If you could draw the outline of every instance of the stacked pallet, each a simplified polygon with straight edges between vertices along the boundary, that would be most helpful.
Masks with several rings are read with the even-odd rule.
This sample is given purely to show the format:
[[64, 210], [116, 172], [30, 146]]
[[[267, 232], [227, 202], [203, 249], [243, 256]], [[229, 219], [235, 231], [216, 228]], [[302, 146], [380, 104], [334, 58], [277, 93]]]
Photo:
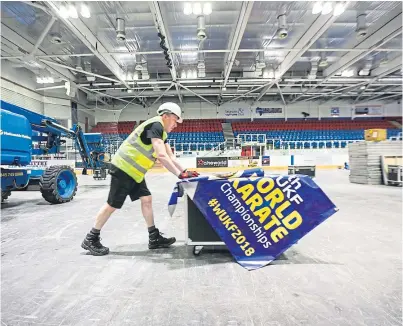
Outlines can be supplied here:
[[350, 170], [350, 182], [355, 183], [377, 185], [383, 184], [381, 160], [381, 156], [402, 156], [402, 141], [388, 141], [374, 142], [362, 141], [362, 142], [349, 143], [348, 147]]

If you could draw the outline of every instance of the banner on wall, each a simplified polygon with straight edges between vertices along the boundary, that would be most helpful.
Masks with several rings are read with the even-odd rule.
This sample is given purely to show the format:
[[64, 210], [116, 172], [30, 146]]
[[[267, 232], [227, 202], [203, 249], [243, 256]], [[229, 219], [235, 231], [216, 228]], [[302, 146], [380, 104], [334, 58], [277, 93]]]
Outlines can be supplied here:
[[361, 115], [378, 116], [382, 116], [383, 114], [383, 106], [381, 105], [357, 105], [354, 107], [354, 111], [355, 115]]
[[270, 156], [262, 156], [262, 166], [270, 166]]
[[225, 109], [225, 113], [224, 111], [225, 116], [229, 117], [234, 116], [238, 117], [242, 117], [246, 115], [245, 109], [243, 108], [240, 108], [236, 109]]
[[260, 157], [258, 156], [241, 156], [237, 157], [229, 157], [228, 160], [228, 167], [246, 167], [244, 168], [252, 167], [256, 167], [261, 165], [260, 162]]
[[249, 176], [238, 176], [239, 172], [245, 173], [250, 170], [240, 171], [234, 175], [229, 174], [226, 178], [210, 177], [200, 177], [177, 182], [177, 185], [172, 194], [168, 205], [171, 216], [174, 212], [179, 194], [178, 185], [182, 185], [185, 191], [190, 190], [187, 194], [200, 211], [240, 265], [249, 270], [254, 270], [266, 266], [311, 231], [331, 216], [336, 213], [338, 209], [316, 183], [308, 176], [299, 175], [283, 176], [265, 176], [262, 169], [250, 169], [253, 173]]
[[228, 158], [226, 157], [196, 157], [196, 167], [199, 168], [211, 168], [224, 167], [228, 167]]
[[334, 107], [330, 109], [331, 113], [330, 111], [332, 117], [338, 117], [340, 114], [340, 109], [338, 107]]
[[259, 116], [265, 115], [276, 114], [281, 114], [283, 113], [282, 108], [263, 108], [257, 107], [256, 110], [256, 114], [259, 114]]

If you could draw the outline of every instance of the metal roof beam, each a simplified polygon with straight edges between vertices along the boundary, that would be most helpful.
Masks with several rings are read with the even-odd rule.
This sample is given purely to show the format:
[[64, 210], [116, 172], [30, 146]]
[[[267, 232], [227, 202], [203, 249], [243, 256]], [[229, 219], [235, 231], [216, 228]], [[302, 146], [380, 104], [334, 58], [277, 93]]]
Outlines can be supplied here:
[[[151, 1], [150, 4], [150, 9], [154, 19], [154, 23], [156, 28], [165, 38], [165, 43], [168, 50], [168, 56], [171, 61], [172, 65], [169, 69], [172, 77], [172, 81], [176, 82], [177, 78], [177, 73], [175, 65], [174, 58], [171, 51], [173, 49], [170, 36], [165, 23], [163, 19], [161, 10], [160, 5], [158, 1]], [[178, 85], [175, 83], [175, 87], [181, 104], [183, 100], [179, 89]]]
[[88, 75], [96, 77], [110, 81], [114, 83], [121, 83], [119, 80], [111, 78], [97, 74], [93, 73], [83, 70], [79, 70], [70, 66], [47, 60], [41, 59], [39, 59], [41, 62], [55, 66], [56, 66], [68, 69], [72, 71], [74, 71]]
[[324, 76], [332, 76], [338, 72], [342, 69], [346, 69], [354, 63], [361, 59], [374, 50], [379, 47], [379, 43], [384, 42], [384, 40], [388, 40], [388, 41], [402, 33], [402, 12], [394, 15], [395, 17], [389, 21], [386, 25], [381, 27], [370, 36], [360, 43], [354, 48], [369, 48], [369, 50], [362, 53], [351, 52], [344, 55], [337, 63], [333, 64], [327, 68], [323, 72]]
[[[367, 86], [357, 97], [353, 104], [355, 104], [362, 95], [363, 93], [368, 91], [367, 89], [370, 85], [374, 83], [380, 79], [394, 72], [402, 67], [402, 57], [400, 57], [393, 60], [392, 60], [389, 66], [384, 68], [380, 68], [374, 69], [378, 71], [376, 71], [377, 76], [373, 78], [368, 82], [362, 82], [355, 85], [352, 85], [345, 88], [334, 91], [334, 92], [338, 92], [345, 89], [349, 89], [348, 93], [352, 90], [362, 86], [365, 85]], [[322, 104], [326, 103], [333, 100], [337, 99], [340, 95], [337, 95], [323, 102]], [[321, 96], [315, 96], [315, 97], [307, 99], [301, 100], [304, 101], [311, 100]], [[343, 95], [347, 92], [344, 92], [344, 93], [340, 94]]]
[[378, 95], [365, 99], [362, 100], [354, 104], [364, 103], [370, 101], [372, 101], [376, 99], [380, 100], [384, 100], [386, 99], [400, 96], [401, 98], [402, 94], [401, 93], [399, 94], [395, 94], [389, 95], [385, 97], [385, 95]]
[[321, 36], [333, 23], [338, 17], [333, 16], [331, 13], [327, 15], [319, 15], [317, 18], [297, 42], [294, 47], [301, 49], [298, 51], [290, 51], [286, 56], [275, 72], [275, 80], [262, 89], [259, 95], [254, 102], [259, 101], [274, 84], [280, 80], [283, 76], [293, 65]]
[[42, 32], [39, 38], [34, 46], [34, 48], [31, 52], [30, 54], [31, 56], [35, 54], [42, 43], [44, 39], [53, 25], [56, 20], [57, 19], [53, 16], [52, 15], [51, 19], [45, 28]]
[[50, 8], [52, 12], [59, 20], [63, 22], [70, 31], [82, 42], [87, 46], [89, 50], [95, 54], [95, 55], [111, 72], [127, 89], [131, 89], [131, 88], [125, 79], [124, 72], [120, 66], [113, 57], [112, 55], [108, 54], [107, 50], [98, 39], [81, 19], [79, 18], [72, 20], [61, 17], [59, 9], [61, 2], [53, 1], [49, 1], [44, 3]]
[[[365, 86], [367, 88], [377, 81], [383, 76], [386, 76], [385, 73], [388, 75], [392, 73], [402, 67], [402, 56], [399, 56], [391, 61], [387, 66], [388, 67], [379, 67], [371, 71], [371, 73], [375, 76], [382, 76], [380, 77], [375, 78]], [[365, 91], [365, 89], [355, 98], [354, 103], [358, 102], [358, 101], [362, 95]]]
[[223, 87], [226, 87], [227, 82], [238, 51], [245, 29], [253, 7], [254, 1], [242, 1], [242, 5], [239, 17], [238, 18], [237, 23], [233, 29], [229, 44], [229, 48], [230, 52], [226, 54], [224, 64], [225, 65], [224, 72], [224, 78]]
[[[10, 42], [15, 45], [17, 51], [26, 53], [30, 53], [34, 50], [35, 46], [34, 44], [11, 29], [3, 23], [1, 25], [1, 34], [2, 38], [6, 39]], [[46, 64], [43, 64], [46, 68], [50, 70], [61, 78], [66, 81], [75, 81], [76, 77], [69, 70], [62, 68], [57, 69]], [[27, 55], [23, 55], [20, 59], [24, 63], [24, 59], [29, 60], [34, 60], [33, 58]], [[35, 70], [35, 67], [29, 68], [26, 64], [24, 67], [31, 70]], [[46, 53], [38, 48], [39, 53], [47, 55]], [[36, 69], [40, 68], [39, 64]]]
[[[377, 29], [373, 28], [373, 33], [368, 36], [365, 40], [358, 44], [355, 48], [369, 48], [369, 50], [362, 52], [351, 52], [344, 55], [340, 60], [324, 70], [325, 79], [320, 83], [311, 87], [313, 89], [327, 81], [338, 73], [355, 63], [380, 47], [402, 33], [402, 14], [401, 11], [397, 13], [395, 12], [389, 13], [388, 22], [384, 25], [379, 25]], [[296, 101], [303, 96], [301, 95], [294, 99], [291, 103], [297, 102]]]
[[214, 106], [215, 106], [217, 105], [213, 103], [202, 96], [196, 93], [190, 89], [183, 85], [179, 83], [177, 83], [178, 85], [194, 95], [200, 98], [206, 102]]
[[[340, 48], [313, 48], [305, 50], [308, 52], [365, 52], [371, 50], [367, 48], [362, 49]], [[201, 49], [193, 50], [180, 49], [169, 51], [173, 54], [186, 53], [228, 53], [232, 51], [229, 49], [215, 50]], [[68, 57], [90, 57], [95, 55], [92, 53], [82, 53], [70, 54], [60, 53], [62, 54], [42, 55], [35, 55], [34, 58], [45, 58]], [[265, 51], [276, 51], [297, 52], [302, 49], [296, 48], [273, 48], [272, 50], [262, 49], [238, 49], [237, 52], [240, 53], [251, 53]], [[158, 55], [163, 54], [163, 50], [159, 51], [137, 51], [134, 53], [141, 55]], [[380, 52], [403, 52], [403, 49], [399, 48], [379, 48], [375, 51]], [[13, 55], [0, 57], [0, 60], [11, 59], [18, 59], [23, 58], [23, 56]], [[115, 55], [123, 55], [129, 52], [117, 51], [110, 51], [106, 54]], [[99, 53], [103, 54], [102, 52]]]

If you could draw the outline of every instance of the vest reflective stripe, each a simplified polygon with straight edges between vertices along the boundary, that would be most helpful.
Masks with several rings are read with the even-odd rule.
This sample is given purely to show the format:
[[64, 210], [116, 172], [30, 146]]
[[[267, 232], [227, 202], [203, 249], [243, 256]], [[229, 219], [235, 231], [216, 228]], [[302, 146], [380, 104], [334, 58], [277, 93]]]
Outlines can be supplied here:
[[133, 147], [139, 151], [144, 155], [148, 157], [154, 153], [154, 150], [152, 146], [151, 149], [147, 150], [143, 147], [138, 144], [137, 141], [138, 135], [136, 135], [132, 138], [127, 140], [129, 144], [133, 146]]
[[[143, 143], [140, 136], [146, 126], [153, 123], [158, 122], [162, 124], [162, 118], [158, 116], [146, 121], [138, 126], [121, 145], [113, 158], [111, 163], [126, 173], [139, 183], [143, 180], [146, 172], [154, 166], [156, 160], [156, 156], [152, 144], [148, 145]], [[163, 133], [163, 142], [169, 137], [165, 131]]]
[[148, 171], [146, 169], [139, 165], [132, 159], [122, 151], [120, 150], [118, 150], [117, 154], [121, 156], [127, 163], [131, 165], [136, 169], [142, 173], [144, 174]]

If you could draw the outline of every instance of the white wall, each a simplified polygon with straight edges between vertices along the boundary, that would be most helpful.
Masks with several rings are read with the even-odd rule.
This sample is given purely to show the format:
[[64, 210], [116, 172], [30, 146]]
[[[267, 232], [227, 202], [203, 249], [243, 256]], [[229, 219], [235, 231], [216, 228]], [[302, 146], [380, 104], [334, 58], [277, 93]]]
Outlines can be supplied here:
[[[252, 106], [248, 103], [242, 102], [226, 103], [219, 107], [211, 105], [205, 102], [200, 102], [179, 104], [183, 109], [185, 119], [205, 118], [240, 119], [252, 119], [256, 120], [264, 118], [280, 118], [282, 119], [303, 118], [302, 112], [306, 112], [310, 114], [309, 118], [331, 118], [331, 108], [335, 107], [339, 108], [339, 116], [351, 119], [353, 111], [352, 112], [353, 105], [343, 101], [336, 101], [319, 106], [318, 102], [306, 102], [291, 104], [286, 109], [282, 103], [270, 102], [260, 102]], [[129, 105], [123, 110], [124, 105], [114, 107], [116, 111], [103, 110], [99, 109], [96, 110], [96, 122], [107, 121], [135, 121], [144, 120], [155, 115], [158, 105], [153, 106], [145, 109], [139, 106]], [[374, 102], [370, 105], [382, 105], [383, 109], [383, 116], [402, 116], [402, 106], [396, 102], [384, 105], [378, 102]], [[256, 112], [256, 107], [267, 108], [282, 108], [282, 113], [276, 114], [265, 114], [261, 116]]]
[[86, 105], [86, 94], [80, 90], [78, 90], [77, 93], [77, 98], [74, 100], [77, 102], [78, 106], [78, 119], [79, 123], [85, 124], [85, 118], [88, 117], [89, 123], [89, 128], [90, 128], [96, 125], [95, 110], [90, 106]]
[[1, 77], [0, 81], [1, 85], [1, 100], [41, 114], [44, 114], [44, 105], [42, 95], [41, 95], [34, 91], [36, 86], [36, 78], [34, 74], [23, 68], [16, 68], [12, 67], [12, 63], [7, 60], [1, 60]]
[[19, 106], [23, 108], [61, 120], [68, 120], [71, 127], [71, 100], [78, 102], [78, 121], [83, 127], [87, 116], [91, 127], [96, 125], [94, 109], [86, 105], [86, 96], [82, 91], [78, 90], [77, 97], [73, 99], [67, 96], [64, 89], [60, 89], [40, 91], [35, 90], [42, 85], [37, 84], [35, 74], [24, 68], [17, 68], [15, 64], [7, 60], [1, 60], [1, 77], [0, 81], [1, 85], [1, 99], [6, 102]]
[[52, 97], [43, 96], [44, 106], [44, 114], [51, 117], [58, 119], [71, 119], [71, 104], [70, 100], [66, 99], [63, 99]]
[[384, 109], [385, 116], [402, 116], [402, 106], [401, 102], [400, 104], [396, 102], [396, 103], [385, 104]]
[[[273, 151], [269, 154], [270, 158], [270, 167], [286, 167], [291, 165], [292, 160], [291, 156], [294, 155], [294, 165], [323, 166], [343, 166], [345, 162], [349, 161], [348, 149], [318, 149], [314, 150], [304, 150], [282, 151]], [[182, 163], [182, 165], [188, 168], [196, 168], [196, 157], [181, 157], [177, 159]], [[199, 155], [203, 157], [203, 154]]]

